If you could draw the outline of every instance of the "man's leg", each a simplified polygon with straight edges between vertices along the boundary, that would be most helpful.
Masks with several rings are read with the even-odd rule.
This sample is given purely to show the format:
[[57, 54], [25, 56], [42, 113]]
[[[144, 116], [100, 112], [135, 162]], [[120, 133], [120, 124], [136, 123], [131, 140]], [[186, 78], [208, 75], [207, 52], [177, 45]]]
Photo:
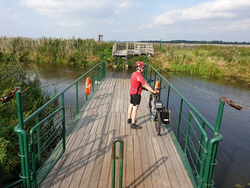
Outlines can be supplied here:
[[132, 124], [136, 123], [135, 122], [138, 109], [138, 106], [133, 106], [132, 111]]
[[132, 110], [133, 108], [133, 104], [130, 103], [129, 105], [128, 112], [128, 119], [131, 119]]

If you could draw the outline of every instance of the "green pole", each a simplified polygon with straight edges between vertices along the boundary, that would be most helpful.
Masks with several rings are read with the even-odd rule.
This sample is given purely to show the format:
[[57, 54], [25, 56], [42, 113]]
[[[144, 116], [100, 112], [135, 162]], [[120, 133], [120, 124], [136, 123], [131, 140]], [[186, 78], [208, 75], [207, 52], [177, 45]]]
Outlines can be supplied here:
[[166, 109], [169, 109], [169, 103], [170, 95], [170, 91], [171, 87], [169, 85], [168, 89], [167, 100]]
[[[225, 101], [220, 98], [220, 103], [217, 115], [216, 125], [214, 135], [214, 137], [218, 137], [220, 135], [220, 131], [222, 119], [223, 113], [225, 102]], [[212, 184], [212, 182], [214, 171], [215, 165], [213, 164], [216, 164], [216, 159], [218, 148], [218, 144], [220, 143], [216, 142], [214, 145], [213, 150], [212, 148], [212, 152], [211, 165], [212, 163], [209, 173], [208, 180], [208, 184]]]
[[154, 77], [154, 82], [153, 87], [155, 87], [156, 79], [156, 71]]
[[181, 120], [182, 114], [183, 100], [184, 99], [181, 99], [180, 110], [179, 111], [179, 115], [178, 126], [176, 135], [177, 141], [179, 139], [179, 135]]
[[79, 109], [78, 98], [78, 82], [76, 82], [76, 107], [77, 115], [79, 113]]
[[217, 115], [216, 125], [214, 135], [217, 136], [220, 134], [220, 130], [221, 124], [223, 113], [225, 102], [225, 101], [220, 98], [220, 103]]
[[64, 93], [62, 93], [61, 98], [62, 96], [61, 100], [62, 98], [62, 108], [63, 106], [62, 111], [62, 124], [63, 128], [62, 126], [63, 136], [62, 134], [63, 140], [63, 148], [65, 151], [65, 144], [66, 140], [65, 136], [66, 132], [65, 125], [65, 104], [64, 97]]
[[[23, 113], [22, 109], [21, 94], [21, 88], [18, 88], [18, 91], [16, 93], [17, 104], [18, 118], [18, 128], [23, 130]], [[18, 134], [19, 142], [19, 147], [20, 153], [19, 153], [21, 164], [21, 175], [22, 177], [26, 177], [25, 168], [24, 150], [24, 142], [21, 134]], [[27, 187], [27, 185], [26, 178], [21, 179], [23, 180], [23, 186], [26, 187]]]
[[[37, 128], [37, 142], [38, 156], [39, 167], [41, 167], [42, 163], [41, 153], [41, 149], [40, 136], [40, 128]], [[39, 115], [36, 115], [36, 124], [40, 123], [39, 122]]]
[[91, 78], [92, 82], [92, 92], [94, 92], [94, 87], [95, 83], [94, 76], [94, 69], [92, 72], [92, 76], [91, 74], [92, 80]]
[[188, 142], [190, 130], [191, 118], [191, 113], [189, 112], [188, 120], [187, 124], [186, 137], [185, 141], [185, 145], [184, 152], [186, 156], [187, 154], [187, 152]]
[[[116, 139], [118, 140], [114, 140], [112, 146], [112, 188], [115, 188], [115, 174], [116, 168], [115, 161], [116, 159], [120, 160], [119, 166], [120, 164], [119, 171], [119, 188], [122, 188], [122, 184], [123, 170], [123, 159], [124, 145], [124, 141], [121, 139]], [[119, 157], [116, 156], [116, 143], [119, 142], [120, 144], [120, 150]]]
[[150, 87], [153, 87], [151, 86], [152, 76], [152, 68], [151, 66], [150, 77]]
[[[160, 77], [160, 87], [161, 89], [162, 82], [162, 77]], [[161, 90], [159, 92], [159, 101], [161, 97]]]

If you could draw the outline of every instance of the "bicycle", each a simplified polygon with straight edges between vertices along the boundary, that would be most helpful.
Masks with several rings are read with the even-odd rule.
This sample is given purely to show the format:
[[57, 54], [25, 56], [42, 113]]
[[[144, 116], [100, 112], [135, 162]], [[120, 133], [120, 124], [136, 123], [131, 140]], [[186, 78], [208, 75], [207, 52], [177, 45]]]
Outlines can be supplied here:
[[161, 134], [161, 128], [165, 133], [165, 124], [169, 124], [170, 120], [170, 111], [167, 111], [163, 105], [163, 102], [160, 100], [158, 100], [160, 90], [165, 88], [166, 87], [161, 88], [159, 87], [159, 83], [157, 83], [155, 88], [156, 94], [152, 93], [150, 94], [149, 101], [149, 105], [151, 117], [151, 121], [155, 122], [155, 126], [157, 134], [158, 135], [160, 136]]

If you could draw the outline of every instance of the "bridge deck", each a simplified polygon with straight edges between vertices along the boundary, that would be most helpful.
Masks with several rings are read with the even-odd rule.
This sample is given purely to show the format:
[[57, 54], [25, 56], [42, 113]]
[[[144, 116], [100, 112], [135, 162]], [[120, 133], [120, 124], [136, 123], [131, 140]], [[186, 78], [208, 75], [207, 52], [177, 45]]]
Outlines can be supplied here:
[[91, 102], [90, 102], [82, 116], [67, 140], [66, 151], [40, 187], [87, 187], [91, 188], [100, 187], [111, 187], [112, 180], [111, 173], [111, 153], [112, 143], [115, 138], [122, 138], [124, 141], [124, 158], [123, 187], [147, 187], [151, 188], [170, 187], [176, 188], [181, 187], [185, 188], [189, 187], [193, 187], [171, 139], [169, 133], [162, 136], [157, 136], [155, 132], [154, 125], [150, 120], [149, 111], [147, 106], [148, 92], [143, 92], [141, 104], [138, 113], [137, 124], [144, 127], [140, 130], [131, 129], [129, 124], [126, 123], [127, 119], [127, 110], [129, 103], [129, 96], [128, 92], [130, 83], [130, 79], [106, 79], [102, 84]]

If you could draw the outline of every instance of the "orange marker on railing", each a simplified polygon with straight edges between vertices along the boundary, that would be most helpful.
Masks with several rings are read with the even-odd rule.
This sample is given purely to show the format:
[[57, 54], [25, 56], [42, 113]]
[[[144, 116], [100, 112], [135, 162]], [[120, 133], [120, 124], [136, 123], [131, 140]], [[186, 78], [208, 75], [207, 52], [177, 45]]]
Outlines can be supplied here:
[[156, 81], [155, 86], [155, 92], [158, 93], [159, 91], [160, 86], [160, 82], [158, 81]]

